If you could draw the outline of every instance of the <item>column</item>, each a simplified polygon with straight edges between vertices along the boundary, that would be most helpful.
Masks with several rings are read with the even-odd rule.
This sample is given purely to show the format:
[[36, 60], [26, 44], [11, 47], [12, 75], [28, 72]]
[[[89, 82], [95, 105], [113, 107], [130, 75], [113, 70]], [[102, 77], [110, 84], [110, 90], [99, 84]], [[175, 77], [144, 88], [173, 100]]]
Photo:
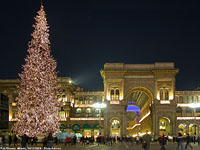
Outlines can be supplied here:
[[9, 122], [10, 120], [10, 116], [11, 118], [13, 114], [12, 105], [13, 99], [13, 95], [10, 94], [8, 95], [9, 101], [8, 100], [9, 106]]
[[[156, 130], [155, 127], [156, 129], [155, 125], [156, 121], [155, 112], [153, 112], [152, 116], [153, 120], [152, 125], [153, 123], [153, 132], [152, 132], [155, 139], [156, 132]], [[153, 111], [154, 111], [154, 110], [153, 109]]]
[[173, 119], [172, 126], [172, 130], [173, 128], [172, 132], [172, 136], [176, 136], [177, 123], [176, 118], [176, 113], [173, 113], [173, 115], [172, 119], [173, 117], [172, 121]]
[[158, 127], [159, 123], [158, 116], [156, 112], [155, 119], [155, 133], [156, 139], [159, 135], [159, 125]]

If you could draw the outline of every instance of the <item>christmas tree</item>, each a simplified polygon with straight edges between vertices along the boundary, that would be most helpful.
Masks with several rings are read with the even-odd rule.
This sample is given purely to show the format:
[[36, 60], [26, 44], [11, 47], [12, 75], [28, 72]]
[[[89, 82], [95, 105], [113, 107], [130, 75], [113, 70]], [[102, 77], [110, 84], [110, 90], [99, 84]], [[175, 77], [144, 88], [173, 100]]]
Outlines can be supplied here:
[[13, 127], [13, 131], [20, 135], [37, 136], [46, 135], [50, 132], [54, 134], [59, 131], [59, 122], [57, 102], [55, 95], [58, 88], [56, 84], [57, 80], [56, 62], [50, 54], [49, 28], [47, 22], [43, 5], [42, 5], [35, 19], [36, 23], [33, 25], [34, 29], [31, 42], [29, 42], [28, 47], [28, 53], [29, 53], [25, 59], [25, 64], [22, 68], [23, 70], [21, 74], [19, 74], [20, 78], [20, 85], [18, 88], [17, 106], [18, 110], [18, 114], [17, 116], [18, 120]]

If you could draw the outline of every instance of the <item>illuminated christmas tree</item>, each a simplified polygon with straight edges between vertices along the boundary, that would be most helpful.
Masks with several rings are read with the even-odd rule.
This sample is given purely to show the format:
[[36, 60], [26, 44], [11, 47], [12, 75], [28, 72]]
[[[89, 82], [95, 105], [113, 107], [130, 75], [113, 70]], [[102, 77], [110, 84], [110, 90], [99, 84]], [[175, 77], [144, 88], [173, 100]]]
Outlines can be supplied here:
[[57, 102], [55, 95], [58, 88], [56, 84], [57, 80], [56, 62], [50, 54], [50, 50], [49, 31], [44, 9], [42, 5], [35, 19], [36, 21], [35, 25], [33, 25], [34, 29], [31, 42], [29, 42], [28, 47], [28, 53], [29, 53], [25, 59], [25, 65], [22, 66], [23, 70], [21, 74], [19, 74], [20, 78], [20, 85], [18, 88], [17, 106], [18, 110], [18, 117], [17, 115], [18, 120], [13, 127], [13, 131], [21, 135], [35, 136], [46, 135], [50, 132], [54, 134], [59, 131], [59, 122]]

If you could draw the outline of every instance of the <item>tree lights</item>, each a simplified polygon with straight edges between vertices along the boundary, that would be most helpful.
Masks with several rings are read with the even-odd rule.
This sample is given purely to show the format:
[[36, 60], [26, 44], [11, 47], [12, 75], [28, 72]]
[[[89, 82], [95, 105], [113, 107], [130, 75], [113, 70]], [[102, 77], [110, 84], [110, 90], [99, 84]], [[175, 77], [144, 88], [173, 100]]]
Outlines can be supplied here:
[[19, 74], [20, 78], [20, 85], [18, 88], [17, 106], [18, 110], [18, 114], [17, 116], [18, 120], [14, 126], [12, 130], [20, 135], [25, 134], [29, 136], [37, 136], [46, 135], [50, 132], [54, 133], [59, 132], [59, 128], [58, 107], [56, 107], [57, 101], [56, 96], [55, 98], [55, 93], [58, 89], [56, 85], [57, 79], [56, 62], [50, 54], [50, 50], [49, 31], [44, 9], [42, 5], [36, 17], [36, 22], [33, 26], [35, 30], [33, 31], [32, 35], [32, 39], [28, 45], [28, 53], [29, 53], [25, 59], [25, 65], [22, 66], [23, 70], [21, 74]]

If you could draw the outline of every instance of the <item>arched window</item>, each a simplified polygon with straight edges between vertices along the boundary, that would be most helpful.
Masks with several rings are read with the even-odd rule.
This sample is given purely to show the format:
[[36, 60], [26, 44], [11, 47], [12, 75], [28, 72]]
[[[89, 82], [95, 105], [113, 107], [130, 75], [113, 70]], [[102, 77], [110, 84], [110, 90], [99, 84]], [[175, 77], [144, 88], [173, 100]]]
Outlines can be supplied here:
[[86, 113], [91, 113], [91, 108], [87, 108], [86, 111]]
[[186, 116], [191, 117], [192, 115], [192, 109], [188, 107], [187, 109], [186, 107]]
[[193, 103], [197, 103], [198, 101], [198, 96], [193, 96]]
[[116, 95], [116, 100], [119, 100], [119, 97], [120, 93], [118, 89], [115, 91]]
[[169, 93], [168, 89], [165, 89], [165, 100], [169, 100]]
[[95, 111], [96, 114], [99, 114], [100, 113], [100, 109], [96, 108]]
[[188, 102], [190, 103], [194, 102], [193, 101], [192, 97], [193, 98], [192, 96], [188, 96]]
[[76, 111], [76, 113], [82, 113], [82, 109], [81, 108], [77, 108]]
[[163, 100], [164, 99], [163, 94], [163, 89], [160, 89], [160, 100]]
[[178, 113], [182, 113], [182, 108], [181, 107], [177, 107], [176, 112]]
[[79, 97], [79, 100], [80, 104], [83, 104], [83, 97]]
[[183, 98], [184, 103], [188, 103], [188, 98], [189, 97], [185, 96]]
[[175, 99], [178, 104], [179, 100], [178, 102], [178, 96], [175, 96]]
[[160, 100], [169, 100], [169, 90], [165, 88], [161, 88], [160, 91]]
[[114, 100], [114, 91], [113, 88], [110, 92], [111, 100]]
[[183, 103], [183, 96], [180, 96], [179, 99], [179, 103]]

